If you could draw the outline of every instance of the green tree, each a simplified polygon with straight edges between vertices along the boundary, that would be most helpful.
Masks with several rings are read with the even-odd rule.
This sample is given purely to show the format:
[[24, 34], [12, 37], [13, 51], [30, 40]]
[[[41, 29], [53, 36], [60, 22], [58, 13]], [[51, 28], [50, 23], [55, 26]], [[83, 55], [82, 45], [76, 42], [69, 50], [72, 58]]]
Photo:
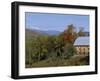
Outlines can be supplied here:
[[32, 57], [31, 59], [32, 55], [32, 41], [28, 41], [30, 40], [26, 41], [25, 42], [25, 57], [26, 65], [27, 63], [30, 67], [32, 63]]
[[66, 59], [67, 59], [73, 56], [76, 52], [76, 51], [73, 45], [71, 44], [67, 44], [64, 48], [64, 53], [62, 55], [63, 58]]

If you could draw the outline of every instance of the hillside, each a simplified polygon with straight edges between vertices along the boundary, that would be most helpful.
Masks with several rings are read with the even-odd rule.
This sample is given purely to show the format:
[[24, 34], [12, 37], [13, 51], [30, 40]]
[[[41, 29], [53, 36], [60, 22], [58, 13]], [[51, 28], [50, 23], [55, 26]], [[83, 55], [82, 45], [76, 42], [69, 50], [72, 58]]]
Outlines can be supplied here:
[[34, 38], [35, 36], [35, 38], [41, 35], [42, 34], [40, 34], [36, 32], [31, 31], [33, 30], [25, 29], [25, 36], [28, 38]]

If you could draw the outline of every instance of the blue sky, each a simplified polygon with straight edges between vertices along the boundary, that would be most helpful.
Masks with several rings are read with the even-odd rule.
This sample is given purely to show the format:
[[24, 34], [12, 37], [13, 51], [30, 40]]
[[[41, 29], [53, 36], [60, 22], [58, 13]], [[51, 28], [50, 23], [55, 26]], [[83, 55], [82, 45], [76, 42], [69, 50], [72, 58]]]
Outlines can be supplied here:
[[60, 31], [64, 31], [64, 29], [66, 29], [68, 25], [73, 24], [76, 28], [78, 32], [79, 27], [83, 27], [84, 29], [84, 31], [89, 31], [89, 16], [87, 15], [75, 15], [71, 14], [73, 15], [69, 14], [57, 14], [43, 13], [33, 13], [27, 12], [25, 13], [25, 17], [26, 21], [25, 19], [26, 23], [25, 21], [26, 25], [26, 28], [32, 29], [45, 30], [53, 30]]

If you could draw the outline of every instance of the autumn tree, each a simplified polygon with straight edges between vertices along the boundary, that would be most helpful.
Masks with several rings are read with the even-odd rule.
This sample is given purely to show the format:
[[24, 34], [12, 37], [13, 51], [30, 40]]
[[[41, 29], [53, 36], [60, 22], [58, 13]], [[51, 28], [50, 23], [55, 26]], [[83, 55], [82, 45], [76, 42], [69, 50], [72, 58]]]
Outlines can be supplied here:
[[75, 26], [74, 28], [73, 24], [69, 25], [68, 25], [67, 29], [64, 30], [64, 40], [66, 40], [68, 42], [73, 44], [76, 38], [77, 38], [77, 34], [75, 30]]

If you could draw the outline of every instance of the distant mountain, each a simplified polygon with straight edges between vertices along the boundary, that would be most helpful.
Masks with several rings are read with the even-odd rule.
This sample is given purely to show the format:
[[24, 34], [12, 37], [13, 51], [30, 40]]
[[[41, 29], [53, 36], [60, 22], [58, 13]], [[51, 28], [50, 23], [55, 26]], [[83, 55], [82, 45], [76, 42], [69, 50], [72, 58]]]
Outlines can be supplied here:
[[62, 32], [59, 31], [51, 30], [47, 31], [45, 31], [47, 34], [52, 35], [58, 35]]
[[42, 34], [37, 32], [33, 32], [35, 31], [29, 29], [25, 29], [25, 39], [30, 40], [38, 37], [44, 35]]
[[62, 32], [58, 31], [52, 30], [46, 30], [48, 31], [44, 30], [40, 30], [32, 29], [26, 29], [29, 30], [32, 32], [44, 35], [58, 35]]
[[35, 33], [37, 33], [43, 35], [47, 35], [49, 34], [44, 31], [33, 29], [30, 30], [29, 28], [29, 30]]
[[42, 36], [46, 36], [57, 35], [61, 33], [58, 31], [47, 31], [35, 30], [29, 29], [25, 29], [25, 38], [26, 42], [29, 41], [27, 42], [31, 41], [36, 38]]

